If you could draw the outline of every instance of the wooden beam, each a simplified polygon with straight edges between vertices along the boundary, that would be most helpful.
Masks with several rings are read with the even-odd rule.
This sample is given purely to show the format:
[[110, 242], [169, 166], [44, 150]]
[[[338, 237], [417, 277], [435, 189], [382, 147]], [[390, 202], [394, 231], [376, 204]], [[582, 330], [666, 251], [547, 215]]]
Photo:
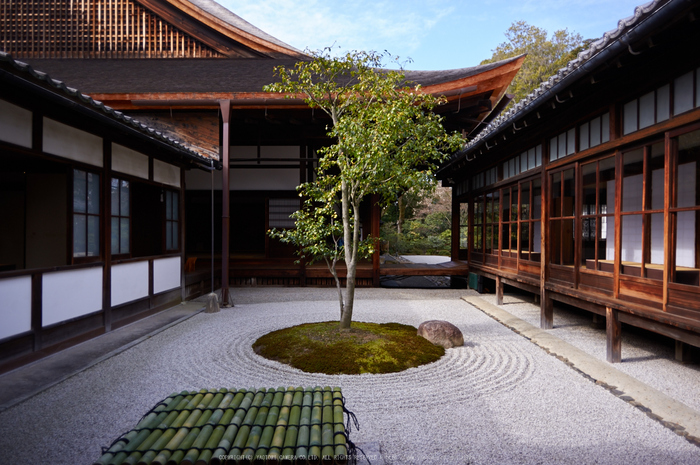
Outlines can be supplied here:
[[545, 330], [553, 328], [553, 301], [549, 294], [549, 291], [543, 291], [543, 294], [541, 298], [540, 309], [541, 316], [540, 323], [540, 327]]
[[608, 362], [613, 363], [621, 363], [621, 323], [619, 317], [619, 311], [610, 307], [606, 307], [606, 357]]
[[503, 281], [500, 276], [496, 276], [496, 304], [500, 306], [501, 305], [503, 305], [503, 297], [504, 285]]

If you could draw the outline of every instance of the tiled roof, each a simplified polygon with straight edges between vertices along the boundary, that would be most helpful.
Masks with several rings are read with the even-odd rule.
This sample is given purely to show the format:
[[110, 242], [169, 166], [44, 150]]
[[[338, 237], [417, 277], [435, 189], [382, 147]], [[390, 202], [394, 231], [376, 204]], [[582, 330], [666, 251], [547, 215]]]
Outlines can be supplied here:
[[349, 443], [344, 424], [344, 401], [340, 388], [298, 388], [287, 388], [248, 390], [188, 391], [173, 394], [156, 405], [134, 428], [116, 440], [94, 464], [98, 465], [132, 463], [259, 463], [307, 463], [333, 463], [342, 464], [347, 463]]
[[101, 113], [118, 122], [149, 137], [157, 140], [186, 155], [199, 161], [204, 161], [208, 164], [208, 159], [179, 141], [151, 128], [135, 119], [120, 112], [84, 94], [77, 89], [68, 86], [62, 81], [51, 78], [47, 73], [36, 70], [28, 64], [14, 59], [7, 53], [0, 51], [0, 65], [18, 70], [19, 74], [31, 79], [35, 85], [45, 84], [55, 93], [74, 101], [93, 111]]
[[527, 96], [517, 103], [508, 111], [497, 117], [488, 125], [473, 139], [466, 144], [464, 149], [456, 155], [462, 155], [500, 129], [506, 127], [523, 112], [531, 108], [545, 103], [551, 96], [550, 91], [556, 86], [567, 81], [570, 77], [574, 77], [578, 72], [586, 70], [587, 64], [612, 44], [617, 41], [625, 34], [654, 14], [661, 8], [673, 0], [654, 0], [643, 5], [636, 7], [633, 15], [618, 22], [617, 28], [606, 33], [599, 39], [593, 42], [588, 49], [581, 51], [576, 58], [570, 61], [566, 67], [562, 68]]

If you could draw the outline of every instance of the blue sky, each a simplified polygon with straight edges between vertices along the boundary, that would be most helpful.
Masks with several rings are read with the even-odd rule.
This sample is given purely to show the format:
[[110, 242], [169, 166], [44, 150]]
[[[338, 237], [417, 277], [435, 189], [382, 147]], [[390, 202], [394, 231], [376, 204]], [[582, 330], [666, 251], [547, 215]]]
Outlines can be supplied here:
[[548, 31], [550, 35], [556, 30], [564, 29], [581, 34], [585, 38], [600, 38], [604, 32], [616, 28], [618, 20], [632, 15], [636, 6], [645, 3], [644, 0], [388, 0], [356, 0], [352, 2], [333, 0], [217, 0], [220, 4], [271, 35], [299, 49], [317, 50], [334, 45], [342, 51], [351, 50], [387, 51], [404, 61], [410, 58], [412, 62], [404, 67], [415, 70], [435, 70], [461, 68], [477, 65], [492, 54], [492, 50], [505, 40], [504, 33], [514, 21], [523, 20]]

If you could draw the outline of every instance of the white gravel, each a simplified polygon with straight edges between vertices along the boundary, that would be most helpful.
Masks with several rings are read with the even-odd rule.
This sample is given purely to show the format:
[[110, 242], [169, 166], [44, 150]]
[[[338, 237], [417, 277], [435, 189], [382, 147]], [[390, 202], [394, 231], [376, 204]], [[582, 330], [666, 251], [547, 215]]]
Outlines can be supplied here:
[[697, 464], [700, 449], [593, 382], [458, 298], [471, 291], [453, 290], [358, 289], [354, 319], [358, 321], [395, 322], [417, 325], [427, 319], [445, 319], [457, 325], [465, 335], [465, 346], [450, 350], [436, 363], [388, 375], [333, 376], [310, 374], [256, 356], [250, 344], [269, 331], [304, 322], [334, 320], [338, 317], [337, 297], [333, 289], [258, 288], [232, 290], [236, 307], [213, 314], [202, 313], [168, 329], [0, 414], [0, 464], [88, 464], [100, 457], [100, 449], [134, 426], [141, 416], [167, 395], [184, 390], [292, 386], [340, 386], [347, 400], [346, 406], [356, 414], [362, 428], [350, 436], [357, 444], [378, 442], [386, 464], [624, 464]]

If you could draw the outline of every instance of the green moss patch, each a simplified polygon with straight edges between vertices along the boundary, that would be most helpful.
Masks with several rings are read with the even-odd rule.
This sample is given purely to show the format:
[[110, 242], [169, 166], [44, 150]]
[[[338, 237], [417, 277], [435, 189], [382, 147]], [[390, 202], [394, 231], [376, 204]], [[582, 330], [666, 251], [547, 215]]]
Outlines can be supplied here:
[[254, 351], [263, 357], [289, 365], [306, 372], [332, 374], [388, 373], [400, 371], [436, 361], [445, 354], [444, 348], [436, 346], [417, 334], [417, 329], [413, 326], [394, 323], [381, 324], [360, 322], [353, 322], [349, 330], [340, 330], [337, 321], [304, 324], [268, 333], [257, 340], [253, 345]]

